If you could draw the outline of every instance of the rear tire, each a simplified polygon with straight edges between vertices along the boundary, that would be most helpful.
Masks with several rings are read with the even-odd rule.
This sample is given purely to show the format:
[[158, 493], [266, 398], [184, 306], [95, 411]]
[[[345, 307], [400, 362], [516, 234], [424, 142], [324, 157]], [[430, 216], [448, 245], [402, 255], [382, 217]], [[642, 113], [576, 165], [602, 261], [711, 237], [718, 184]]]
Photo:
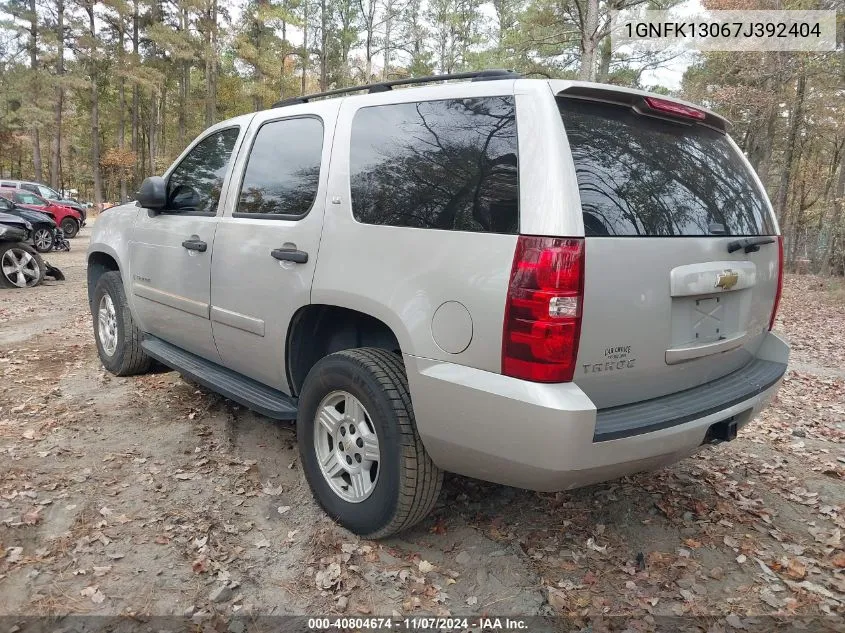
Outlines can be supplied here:
[[27, 244], [12, 242], [0, 242], [0, 288], [14, 288], [35, 287], [42, 282], [46, 271], [46, 267], [43, 260], [36, 250]]
[[94, 335], [101, 363], [111, 373], [118, 376], [126, 376], [147, 373], [154, 362], [145, 353], [141, 347], [142, 333], [134, 323], [126, 298], [121, 275], [118, 271], [110, 271], [103, 274], [97, 282], [93, 296], [92, 311]]
[[63, 231], [66, 238], [70, 239], [75, 237], [78, 232], [80, 227], [78, 223], [75, 219], [70, 217], [65, 217], [61, 223], [61, 227]]
[[[309, 485], [317, 501], [330, 517], [354, 533], [370, 539], [386, 538], [421, 521], [432, 510], [441, 489], [443, 474], [428, 455], [417, 432], [402, 356], [381, 349], [363, 348], [343, 351], [324, 357], [309, 372], [300, 394], [297, 433], [300, 458]], [[355, 494], [353, 482], [348, 484], [349, 493], [343, 494], [344, 481], [349, 482], [357, 464], [368, 463], [367, 446], [360, 442], [362, 434], [353, 430], [355, 416], [361, 419], [357, 425], [373, 446], [378, 459], [370, 462], [369, 478], [361, 489], [365, 494]], [[332, 434], [319, 420], [326, 420], [327, 410], [338, 417], [337, 427], [349, 429], [342, 435], [335, 433], [336, 443], [320, 441], [320, 433]], [[352, 396], [347, 401], [361, 406], [360, 415], [347, 416], [346, 405], [332, 405]], [[321, 467], [319, 454], [326, 455], [326, 446], [332, 453], [332, 445], [338, 448], [322, 462], [331, 466]], [[340, 471], [340, 476], [330, 477], [323, 472], [328, 469]], [[377, 466], [376, 476], [372, 476], [372, 466]], [[338, 468], [337, 455], [342, 458]]]

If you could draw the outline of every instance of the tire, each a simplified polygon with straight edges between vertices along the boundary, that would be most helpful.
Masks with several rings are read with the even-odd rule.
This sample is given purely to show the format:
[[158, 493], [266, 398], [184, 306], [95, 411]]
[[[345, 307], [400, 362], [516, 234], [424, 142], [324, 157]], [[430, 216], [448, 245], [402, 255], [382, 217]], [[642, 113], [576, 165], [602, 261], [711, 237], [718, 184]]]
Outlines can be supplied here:
[[[312, 492], [319, 504], [331, 518], [354, 533], [366, 538], [377, 539], [388, 537], [421, 521], [434, 506], [442, 485], [443, 473], [430, 459], [417, 432], [406, 375], [401, 356], [381, 349], [364, 348], [343, 351], [324, 357], [309, 372], [300, 394], [297, 432], [300, 460]], [[351, 469], [370, 463], [367, 479], [370, 489], [366, 496], [356, 501], [347, 500], [336, 488], [351, 480], [325, 476], [317, 454], [328, 446], [330, 453], [347, 456]], [[349, 395], [364, 408], [361, 428], [371, 443], [373, 433], [378, 441], [376, 477], [372, 478], [372, 469], [376, 462], [358, 459], [367, 450], [361, 442], [362, 431], [356, 433], [357, 449], [348, 441], [354, 437], [347, 417], [345, 403], [341, 412], [332, 404], [338, 398], [348, 400]], [[319, 440], [318, 434], [329, 434], [328, 429], [317, 421], [318, 414], [327, 410], [340, 417], [339, 426], [349, 428], [344, 435], [334, 434], [340, 440], [334, 444]], [[347, 494], [355, 494], [349, 482]], [[348, 456], [355, 451], [355, 461]], [[330, 456], [331, 466], [337, 466]]]
[[47, 253], [53, 250], [54, 244], [54, 233], [52, 229], [45, 225], [35, 227], [32, 239], [35, 250], [40, 253]]
[[46, 271], [46, 267], [43, 260], [36, 250], [27, 244], [12, 242], [0, 242], [0, 288], [14, 288], [35, 287], [42, 282]]
[[78, 232], [80, 227], [78, 223], [74, 218], [70, 217], [65, 217], [61, 223], [61, 227], [63, 231], [66, 238], [71, 239], [75, 237]]
[[[103, 274], [96, 284], [91, 307], [93, 319], [93, 328], [99, 356], [102, 364], [111, 373], [118, 376], [129, 376], [148, 372], [152, 365], [152, 359], [146, 355], [141, 347], [142, 333], [135, 325], [127, 303], [121, 276], [118, 271], [110, 271]], [[112, 304], [113, 318], [109, 320], [108, 311], [108, 300]], [[105, 321], [102, 328], [100, 327], [101, 309], [105, 311], [102, 317]], [[109, 334], [113, 334], [113, 340]]]

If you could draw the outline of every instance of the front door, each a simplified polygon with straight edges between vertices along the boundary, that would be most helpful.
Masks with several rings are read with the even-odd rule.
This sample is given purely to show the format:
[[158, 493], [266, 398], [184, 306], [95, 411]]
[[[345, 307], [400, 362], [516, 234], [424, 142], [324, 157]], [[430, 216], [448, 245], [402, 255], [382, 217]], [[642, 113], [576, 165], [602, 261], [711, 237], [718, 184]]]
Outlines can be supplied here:
[[131, 291], [137, 319], [142, 330], [207, 359], [220, 362], [213, 340], [209, 318], [209, 303], [211, 260], [219, 203], [228, 183], [232, 155], [240, 133], [240, 127], [231, 125], [222, 129], [213, 130], [192, 147], [167, 177], [167, 208], [161, 211], [140, 210], [130, 245]]
[[249, 151], [241, 151], [234, 171], [244, 177], [230, 188], [225, 211], [216, 231], [212, 269], [210, 318], [216, 346], [225, 366], [283, 392], [289, 392], [285, 371], [285, 346], [288, 326], [296, 311], [309, 303], [324, 214], [326, 180], [338, 103], [329, 101], [322, 104], [309, 104], [307, 114], [295, 106], [256, 115], [244, 145]]

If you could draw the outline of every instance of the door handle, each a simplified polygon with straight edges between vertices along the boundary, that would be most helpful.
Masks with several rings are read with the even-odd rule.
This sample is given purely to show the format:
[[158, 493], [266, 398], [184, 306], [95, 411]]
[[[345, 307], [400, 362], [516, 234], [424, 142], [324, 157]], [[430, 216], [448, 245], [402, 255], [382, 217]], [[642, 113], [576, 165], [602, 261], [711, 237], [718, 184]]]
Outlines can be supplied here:
[[278, 248], [271, 251], [271, 256], [276, 259], [282, 261], [289, 261], [300, 264], [308, 263], [308, 253], [303, 251], [289, 248]]
[[182, 242], [183, 247], [188, 250], [197, 251], [202, 253], [206, 252], [207, 248], [207, 243], [199, 239], [189, 239]]

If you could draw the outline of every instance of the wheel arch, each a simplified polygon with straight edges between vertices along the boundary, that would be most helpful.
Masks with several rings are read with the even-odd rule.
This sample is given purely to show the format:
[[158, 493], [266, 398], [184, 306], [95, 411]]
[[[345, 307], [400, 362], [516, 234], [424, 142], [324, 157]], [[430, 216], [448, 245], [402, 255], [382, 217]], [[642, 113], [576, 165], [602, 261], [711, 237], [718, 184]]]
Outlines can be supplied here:
[[95, 287], [101, 276], [107, 272], [113, 271], [122, 272], [116, 258], [113, 254], [103, 251], [94, 251], [88, 253], [87, 262], [87, 287], [89, 307], [91, 307], [93, 300]]
[[401, 355], [402, 351], [399, 339], [393, 329], [383, 321], [369, 314], [349, 308], [327, 304], [309, 304], [299, 309], [291, 319], [286, 339], [286, 348], [285, 368], [292, 395], [298, 395], [309, 371], [320, 359], [328, 355], [342, 350], [366, 347], [383, 349]]

